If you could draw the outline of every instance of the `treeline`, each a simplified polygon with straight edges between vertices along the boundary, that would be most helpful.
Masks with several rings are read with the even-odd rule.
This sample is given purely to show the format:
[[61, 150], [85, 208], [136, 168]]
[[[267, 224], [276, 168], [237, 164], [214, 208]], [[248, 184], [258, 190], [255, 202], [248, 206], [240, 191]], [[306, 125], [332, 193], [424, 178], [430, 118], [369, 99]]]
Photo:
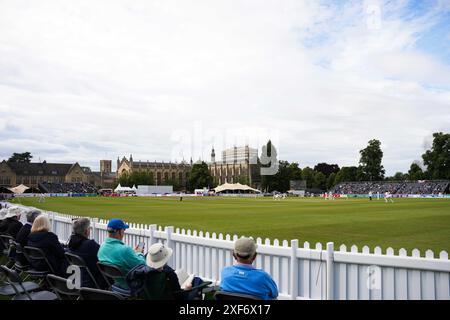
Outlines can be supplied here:
[[[386, 177], [384, 168], [382, 164], [383, 154], [380, 141], [375, 139], [369, 141], [367, 147], [360, 151], [360, 160], [358, 166], [351, 166], [339, 168], [337, 164], [320, 163], [313, 167], [300, 168], [298, 162], [278, 161], [279, 165], [279, 170], [274, 176], [262, 176], [262, 189], [269, 192], [274, 191], [287, 192], [290, 188], [290, 180], [306, 180], [306, 185], [308, 189], [313, 189], [328, 190], [339, 183], [347, 181], [394, 181], [417, 180], [437, 180], [441, 179], [446, 180], [450, 180], [450, 134], [446, 134], [439, 132], [433, 134], [433, 142], [431, 148], [422, 155], [422, 160], [423, 164], [418, 161], [412, 163], [407, 173], [398, 172], [391, 176]], [[269, 140], [267, 146], [271, 146], [272, 150], [276, 150]]]
[[[420, 180], [450, 180], [450, 133], [437, 132], [433, 134], [433, 142], [430, 148], [421, 156], [422, 160], [413, 162], [407, 172], [398, 172], [387, 178], [382, 164], [383, 154], [380, 141], [375, 139], [369, 141], [367, 147], [359, 151], [361, 157], [357, 166], [340, 167], [336, 164], [319, 163], [312, 168], [308, 167], [300, 168], [298, 162], [278, 161], [277, 156], [277, 151], [270, 141], [262, 147], [260, 162], [262, 168], [269, 167], [274, 163], [278, 163], [278, 171], [272, 175], [263, 175], [261, 180], [262, 190], [270, 192], [274, 190], [284, 192], [290, 190], [290, 180], [305, 180], [307, 189], [328, 190], [339, 183], [347, 181], [389, 181]], [[207, 187], [211, 188], [217, 186], [218, 181], [213, 179], [205, 162], [195, 163], [186, 181], [181, 182], [177, 179], [162, 179], [161, 184], [166, 185], [173, 185], [175, 191], [186, 190], [192, 191], [197, 188]], [[118, 181], [122, 186], [155, 185], [155, 179], [151, 172], [134, 172], [130, 174], [122, 174]], [[24, 153], [14, 153], [7, 162], [22, 162], [29, 163], [33, 157], [29, 151]], [[245, 184], [249, 182], [246, 176], [235, 178], [236, 182]]]

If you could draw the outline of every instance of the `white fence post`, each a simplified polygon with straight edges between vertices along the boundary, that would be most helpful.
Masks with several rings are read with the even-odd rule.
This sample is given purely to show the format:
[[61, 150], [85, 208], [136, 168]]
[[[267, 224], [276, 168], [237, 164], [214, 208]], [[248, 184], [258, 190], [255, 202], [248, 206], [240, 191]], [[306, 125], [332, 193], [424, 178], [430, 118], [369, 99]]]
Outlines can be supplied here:
[[291, 240], [291, 255], [290, 268], [291, 290], [291, 299], [295, 301], [298, 295], [298, 263], [297, 254], [298, 244], [298, 240]]
[[153, 224], [149, 226], [150, 230], [150, 246], [154, 244], [155, 242], [156, 244], [155, 232], [157, 229], [157, 225], [155, 224]]
[[334, 272], [333, 268], [334, 260], [334, 243], [332, 242], [328, 242], [327, 244], [326, 273], [327, 277], [326, 282], [326, 289], [327, 287], [326, 294], [326, 299], [329, 300], [333, 300], [334, 298]]
[[172, 246], [172, 234], [174, 230], [174, 228], [173, 226], [169, 226], [165, 228], [165, 230], [167, 234], [167, 238], [166, 245], [167, 247], [172, 249], [173, 251], [173, 253], [171, 257], [168, 262], [169, 265], [175, 267], [173, 264], [173, 258], [176, 254], [176, 250], [175, 246]]
[[99, 219], [97, 218], [93, 218], [91, 219], [92, 231], [92, 237], [98, 244], [99, 242], [99, 231], [97, 226]]
[[55, 213], [53, 212], [51, 212], [50, 217], [52, 225], [52, 232], [56, 234], [57, 233], [56, 228]]

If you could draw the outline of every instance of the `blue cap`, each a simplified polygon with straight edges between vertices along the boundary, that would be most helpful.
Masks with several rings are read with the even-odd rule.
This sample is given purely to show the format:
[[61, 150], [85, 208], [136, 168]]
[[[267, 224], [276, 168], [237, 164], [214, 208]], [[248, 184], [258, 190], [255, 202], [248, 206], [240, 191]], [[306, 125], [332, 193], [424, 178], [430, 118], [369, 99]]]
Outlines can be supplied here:
[[113, 231], [127, 229], [129, 228], [129, 225], [125, 224], [121, 219], [111, 219], [108, 224], [107, 226], [108, 230], [115, 230]]

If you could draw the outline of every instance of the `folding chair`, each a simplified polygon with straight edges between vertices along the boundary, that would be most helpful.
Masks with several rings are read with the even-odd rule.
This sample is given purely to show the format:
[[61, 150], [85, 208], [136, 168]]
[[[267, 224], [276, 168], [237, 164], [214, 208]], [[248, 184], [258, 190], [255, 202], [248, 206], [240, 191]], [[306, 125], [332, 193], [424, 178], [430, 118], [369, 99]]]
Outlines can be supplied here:
[[1, 246], [3, 249], [1, 253], [1, 255], [7, 259], [6, 266], [8, 267], [12, 267], [13, 264], [14, 266], [14, 262], [9, 256], [10, 251], [11, 247], [11, 244], [14, 240], [15, 239], [11, 236], [6, 234], [0, 234], [0, 240]]
[[10, 285], [14, 292], [12, 300], [55, 300], [58, 298], [57, 295], [52, 292], [48, 291], [36, 291], [32, 292], [26, 288], [26, 283], [23, 283], [22, 280], [17, 272], [4, 266], [0, 266], [0, 269], [2, 273], [6, 274], [8, 284]]
[[[42, 249], [29, 246], [26, 246], [22, 249], [25, 256], [30, 263], [32, 267], [24, 272], [32, 278], [39, 280], [39, 284], [41, 285], [45, 282], [47, 274], [54, 274], [56, 273], [48, 260], [45, 255]], [[33, 267], [33, 263], [35, 265], [39, 264], [45, 267], [45, 270], [37, 270]]]
[[[21, 294], [25, 292], [17, 283], [12, 283], [11, 285], [8, 281], [7, 284], [0, 287], [0, 295], [3, 296], [11, 297], [15, 296], [18, 291], [20, 295]], [[22, 282], [22, 284], [26, 291], [33, 291], [41, 288], [39, 286], [37, 283], [28, 281], [29, 282]], [[0, 267], [0, 273], [6, 280], [8, 277], [8, 273]]]
[[114, 292], [99, 289], [87, 288], [82, 287], [79, 292], [82, 300], [97, 300], [95, 301], [102, 300], [124, 300], [124, 297]]
[[13, 269], [17, 271], [21, 274], [30, 268], [30, 265], [23, 252], [23, 249], [19, 242], [13, 241], [10, 247], [14, 247], [15, 249], [16, 256], [15, 261], [13, 268]]
[[[87, 266], [84, 260], [84, 259], [79, 256], [72, 253], [66, 252], [65, 255], [70, 265], [74, 265], [79, 267], [80, 269], [85, 270], [90, 279], [95, 286], [96, 288], [100, 288], [99, 284], [98, 283], [93, 275]], [[82, 284], [83, 282], [84, 278], [83, 280], [82, 278]]]
[[255, 296], [245, 294], [228, 292], [222, 291], [218, 291], [214, 294], [214, 298], [217, 300], [246, 300], [250, 301], [255, 300], [261, 300], [261, 299]]
[[154, 270], [148, 273], [147, 273], [144, 284], [144, 288], [139, 297], [148, 300], [182, 300], [186, 296], [195, 291], [198, 291], [198, 297], [201, 301], [203, 294], [203, 290], [213, 283], [207, 281], [203, 282], [199, 285], [191, 288], [187, 290], [173, 290], [172, 286], [171, 286], [166, 273]]
[[78, 300], [80, 295], [79, 294], [79, 290], [77, 289], [69, 289], [68, 284], [68, 280], [58, 276], [51, 274], [46, 275], [47, 282], [54, 293], [58, 296], [59, 300]]
[[110, 290], [119, 294], [126, 298], [132, 297], [129, 289], [125, 289], [118, 286], [114, 284], [116, 280], [120, 279], [124, 281], [125, 281], [125, 276], [123, 272], [116, 266], [115, 265], [98, 262], [97, 261], [97, 265], [101, 273], [102, 274], [109, 285], [110, 286]]

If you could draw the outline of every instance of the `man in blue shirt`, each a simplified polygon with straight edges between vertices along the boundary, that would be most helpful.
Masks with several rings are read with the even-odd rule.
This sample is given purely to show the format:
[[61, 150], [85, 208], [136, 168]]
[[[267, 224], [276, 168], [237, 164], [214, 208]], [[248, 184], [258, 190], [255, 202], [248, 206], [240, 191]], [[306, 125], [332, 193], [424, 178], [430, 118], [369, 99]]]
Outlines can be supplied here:
[[232, 266], [226, 267], [222, 270], [221, 277], [221, 284], [220, 286], [222, 291], [245, 294], [252, 295], [263, 300], [277, 299], [278, 295], [278, 289], [276, 284], [268, 273], [263, 270], [254, 268], [253, 263], [257, 255], [256, 250], [257, 246], [253, 239], [242, 237], [235, 242], [233, 255], [237, 263]]
[[[129, 228], [129, 226], [119, 219], [111, 219], [108, 224], [107, 228], [109, 235], [109, 237], [105, 239], [98, 252], [98, 260], [103, 263], [115, 265], [126, 275], [133, 267], [142, 264], [146, 264], [146, 260], [143, 254], [137, 248], [134, 250], [123, 242], [125, 230]], [[117, 279], [115, 284], [124, 289], [129, 289], [124, 279]]]

